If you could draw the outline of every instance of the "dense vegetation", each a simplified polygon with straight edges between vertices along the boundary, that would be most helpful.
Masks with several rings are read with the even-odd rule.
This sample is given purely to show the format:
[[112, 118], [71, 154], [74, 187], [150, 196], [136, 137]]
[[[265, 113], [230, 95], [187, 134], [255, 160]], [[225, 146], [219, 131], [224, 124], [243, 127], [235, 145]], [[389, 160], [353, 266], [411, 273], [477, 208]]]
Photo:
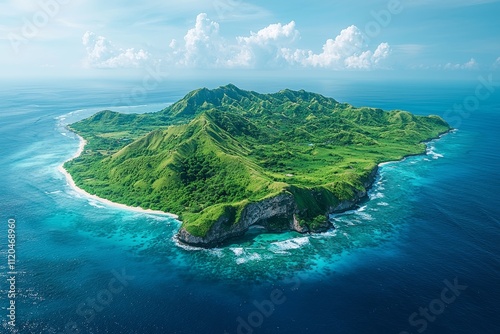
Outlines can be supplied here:
[[425, 152], [425, 146], [422, 142], [449, 130], [449, 125], [437, 116], [416, 116], [404, 111], [396, 110], [388, 112], [371, 108], [358, 108], [309, 92], [284, 90], [274, 94], [263, 94], [240, 90], [232, 84], [214, 90], [200, 89], [192, 92], [178, 102], [157, 113], [134, 115], [104, 111], [70, 126], [88, 141], [85, 152], [78, 158], [65, 164], [77, 185], [89, 192], [120, 203], [167, 211], [180, 215], [185, 228], [194, 235], [203, 236], [220, 215], [229, 215], [234, 223], [247, 203], [261, 200], [285, 191], [293, 194], [301, 211], [301, 223], [313, 225], [324, 219], [325, 207], [351, 198], [356, 190], [363, 187], [363, 182], [378, 163]]

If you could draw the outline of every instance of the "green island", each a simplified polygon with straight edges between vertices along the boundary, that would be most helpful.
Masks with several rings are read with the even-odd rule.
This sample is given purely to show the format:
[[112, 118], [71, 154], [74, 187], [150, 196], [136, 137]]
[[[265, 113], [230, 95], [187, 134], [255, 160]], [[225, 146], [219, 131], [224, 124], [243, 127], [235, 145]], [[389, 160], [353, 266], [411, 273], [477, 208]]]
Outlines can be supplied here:
[[451, 127], [438, 116], [417, 116], [402, 110], [385, 111], [366, 107], [358, 108], [311, 92], [284, 90], [269, 95], [242, 90], [231, 84], [211, 90], [204, 88], [193, 91], [177, 102], [158, 112], [142, 114], [123, 114], [106, 110], [68, 126], [88, 142], [82, 154], [64, 165], [78, 186], [89, 193], [123, 204], [177, 214], [182, 222], [177, 238], [183, 243], [204, 247], [214, 247], [232, 237], [241, 236], [254, 224], [273, 232], [296, 230], [301, 233], [326, 231], [332, 227], [327, 215], [352, 208], [364, 197], [375, 178], [379, 163], [398, 160], [408, 156], [426, 153], [425, 142], [449, 131]]

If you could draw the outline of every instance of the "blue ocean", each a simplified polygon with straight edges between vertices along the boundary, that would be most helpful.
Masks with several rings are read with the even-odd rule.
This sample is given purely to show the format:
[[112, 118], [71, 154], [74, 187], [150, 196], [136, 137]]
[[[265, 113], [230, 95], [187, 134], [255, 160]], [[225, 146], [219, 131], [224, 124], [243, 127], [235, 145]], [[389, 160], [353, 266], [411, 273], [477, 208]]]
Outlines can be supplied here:
[[285, 88], [310, 90], [357, 106], [371, 106], [389, 110], [400, 109], [423, 115], [434, 114], [441, 116], [457, 129], [439, 139], [429, 142], [427, 154], [383, 165], [367, 199], [354, 210], [332, 216], [335, 229], [323, 234], [260, 234], [254, 231], [222, 248], [203, 250], [178, 245], [173, 237], [181, 223], [170, 217], [118, 209], [81, 195], [72, 189], [58, 167], [78, 150], [79, 140], [65, 126], [105, 109], [127, 112], [150, 112], [159, 110], [199, 87], [215, 88], [228, 82], [197, 81], [169, 82], [137, 95], [136, 83], [99, 81], [5, 83], [0, 85], [0, 333], [110, 333], [114, 334], [173, 333], [263, 334], [268, 333], [385, 333], [404, 334], [429, 333], [500, 334], [500, 151], [500, 85], [476, 88], [483, 84], [480, 80], [456, 83], [440, 82], [342, 82], [338, 80], [279, 82], [261, 82], [242, 79], [234, 83], [243, 89], [265, 92], [274, 92]]

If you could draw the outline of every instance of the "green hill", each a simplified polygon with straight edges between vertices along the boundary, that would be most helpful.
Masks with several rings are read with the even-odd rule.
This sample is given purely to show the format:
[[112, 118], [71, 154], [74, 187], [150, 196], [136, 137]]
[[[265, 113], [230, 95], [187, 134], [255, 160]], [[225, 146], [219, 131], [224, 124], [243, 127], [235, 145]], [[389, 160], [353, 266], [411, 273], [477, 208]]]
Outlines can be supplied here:
[[284, 90], [274, 94], [263, 94], [240, 90], [234, 84], [211, 90], [205, 88], [193, 91], [176, 103], [156, 113], [133, 115], [104, 111], [70, 126], [89, 142], [83, 155], [65, 165], [78, 186], [90, 193], [124, 204], [171, 212], [179, 215], [183, 223], [178, 236], [181, 241], [195, 245], [210, 246], [221, 242], [230, 237], [243, 234], [251, 224], [259, 224], [272, 231], [295, 230], [300, 232], [323, 231], [331, 227], [326, 215], [352, 207], [365, 194], [375, 175], [377, 164], [425, 152], [423, 141], [434, 138], [450, 129], [447, 123], [437, 116], [417, 116], [398, 110], [387, 112], [379, 109], [354, 107], [317, 94], [301, 91]]

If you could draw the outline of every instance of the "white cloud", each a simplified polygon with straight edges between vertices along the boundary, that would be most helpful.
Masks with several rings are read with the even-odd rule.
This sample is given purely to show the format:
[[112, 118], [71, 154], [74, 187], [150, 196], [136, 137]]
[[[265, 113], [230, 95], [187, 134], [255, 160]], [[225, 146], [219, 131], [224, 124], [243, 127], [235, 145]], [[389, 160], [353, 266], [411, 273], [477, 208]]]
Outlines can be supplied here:
[[479, 64], [477, 62], [474, 58], [471, 58], [469, 61], [462, 65], [464, 69], [475, 69], [479, 68]]
[[382, 67], [382, 61], [390, 55], [390, 46], [386, 43], [382, 43], [373, 51], [368, 48], [365, 36], [356, 26], [351, 26], [345, 29], [334, 39], [328, 39], [324, 45], [321, 53], [317, 54], [310, 50], [293, 48], [294, 43], [299, 40], [300, 34], [294, 21], [284, 24], [278, 23], [270, 25], [256, 32], [250, 32], [249, 36], [238, 36], [235, 42], [229, 42], [220, 36], [218, 23], [209, 19], [207, 14], [202, 13], [197, 16], [195, 26], [186, 33], [183, 44], [176, 40], [171, 40], [172, 53], [169, 55], [172, 61], [179, 65], [189, 67], [234, 68], [253, 68], [275, 66], [290, 66], [313, 67], [336, 69], [370, 69]]
[[111, 41], [102, 36], [97, 36], [94, 32], [87, 31], [82, 38], [82, 42], [86, 49], [87, 53], [87, 57], [85, 61], [85, 65], [96, 68], [129, 68], [138, 67], [144, 64], [150, 57], [149, 53], [141, 49], [136, 52], [134, 48], [124, 49], [120, 49], [113, 45]]
[[280, 48], [285, 45], [288, 45], [298, 37], [298, 32], [295, 28], [295, 22], [291, 22], [285, 25], [279, 24], [272, 24], [267, 27], [260, 30], [257, 33], [251, 32], [249, 36], [237, 36], [235, 41], [231, 43], [220, 36], [220, 29], [218, 23], [208, 18], [208, 14], [202, 13], [197, 16], [195, 26], [189, 30], [184, 37], [184, 43], [180, 42], [176, 40], [172, 40], [169, 45], [172, 50], [170, 57], [172, 61], [181, 66], [190, 67], [229, 68], [239, 67], [244, 68], [261, 66], [274, 61], [278, 61]]
[[260, 30], [256, 33], [252, 32], [246, 37], [237, 37], [238, 44], [236, 48], [238, 52], [227, 64], [231, 66], [252, 67], [262, 66], [279, 65], [286, 63], [286, 59], [283, 57], [282, 50], [285, 46], [288, 46], [299, 38], [299, 32], [295, 27], [295, 22], [291, 21], [290, 23], [283, 25], [280, 23], [270, 25]]
[[237, 38], [240, 44], [249, 45], [254, 45], [265, 46], [272, 42], [277, 42], [281, 40], [287, 40], [294, 39], [298, 36], [298, 32], [295, 28], [295, 23], [296, 22], [292, 21], [284, 26], [280, 23], [272, 24], [267, 27], [260, 30], [257, 33], [251, 32], [249, 37], [239, 37]]
[[370, 51], [365, 51], [360, 54], [355, 54], [348, 57], [344, 62], [347, 68], [364, 69], [370, 69], [379, 67], [380, 63], [389, 56], [391, 50], [389, 44], [385, 43], [381, 43], [374, 52]]
[[[223, 43], [219, 34], [219, 24], [216, 22], [209, 19], [205, 13], [197, 15], [195, 27], [189, 30], [188, 31], [184, 38], [185, 43], [183, 47], [183, 57], [179, 62], [180, 64], [189, 66], [210, 65], [215, 65], [219, 62], [219, 57], [218, 53], [222, 51], [222, 47]], [[177, 41], [172, 41], [170, 46], [174, 48], [176, 47]]]
[[499, 56], [493, 64], [493, 68], [496, 69], [500, 69], [500, 58]]
[[304, 50], [298, 49], [294, 51], [287, 49], [283, 50], [284, 56], [290, 63], [296, 63], [303, 66], [307, 66], [336, 69], [348, 68], [351, 69], [370, 69], [380, 67], [382, 61], [390, 55], [390, 46], [386, 43], [382, 43], [377, 47], [375, 51], [368, 50], [365, 35], [355, 26], [353, 25], [342, 30], [338, 36], [334, 39], [328, 39], [324, 45], [321, 53], [316, 54], [309, 50]]
[[445, 66], [444, 64], [444, 69], [449, 70], [472, 70], [477, 69], [479, 68], [479, 64], [477, 62], [474, 58], [471, 58], [469, 61], [463, 64], [459, 64], [457, 63], [455, 64], [451, 63], [447, 63]]

